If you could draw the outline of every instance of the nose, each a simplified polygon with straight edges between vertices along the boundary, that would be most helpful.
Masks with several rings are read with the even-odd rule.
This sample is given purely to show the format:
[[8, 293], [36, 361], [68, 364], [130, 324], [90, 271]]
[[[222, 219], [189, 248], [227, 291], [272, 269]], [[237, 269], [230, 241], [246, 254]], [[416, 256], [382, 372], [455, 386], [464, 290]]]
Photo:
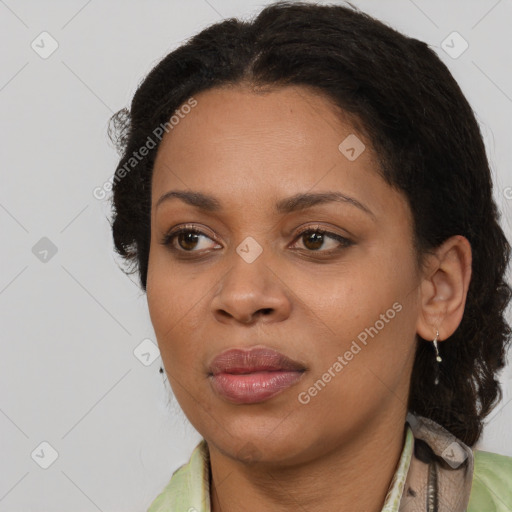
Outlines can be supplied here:
[[257, 321], [261, 321], [266, 323], [282, 321], [290, 316], [291, 309], [290, 292], [286, 285], [280, 277], [279, 272], [269, 266], [262, 253], [253, 263], [246, 262], [235, 253], [231, 266], [219, 283], [217, 292], [212, 301], [212, 310], [218, 321], [223, 323], [236, 322], [244, 324], [251, 324]]

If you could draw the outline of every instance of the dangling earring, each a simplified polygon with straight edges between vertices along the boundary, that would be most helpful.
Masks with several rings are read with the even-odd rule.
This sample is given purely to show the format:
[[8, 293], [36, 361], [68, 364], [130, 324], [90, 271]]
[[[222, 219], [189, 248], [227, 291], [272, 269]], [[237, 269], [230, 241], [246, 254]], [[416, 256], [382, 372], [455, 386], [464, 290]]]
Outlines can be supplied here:
[[439, 362], [443, 361], [442, 360], [442, 358], [440, 357], [437, 343], [439, 334], [439, 333], [436, 329], [436, 335], [434, 341], [433, 339], [433, 343], [436, 353], [436, 360]]
[[[436, 360], [439, 364], [442, 361], [442, 359], [439, 354], [438, 346], [437, 342], [438, 342], [439, 333], [437, 329], [436, 331], [436, 335], [434, 341], [433, 339], [433, 344], [435, 349], [436, 355]], [[436, 366], [436, 374], [434, 383], [436, 386], [439, 382], [439, 365], [438, 363]]]

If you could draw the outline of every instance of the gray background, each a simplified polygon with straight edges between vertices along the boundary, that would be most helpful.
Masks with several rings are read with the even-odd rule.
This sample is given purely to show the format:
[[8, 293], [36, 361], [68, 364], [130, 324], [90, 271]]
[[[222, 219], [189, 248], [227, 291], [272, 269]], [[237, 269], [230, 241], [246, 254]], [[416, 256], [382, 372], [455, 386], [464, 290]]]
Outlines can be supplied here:
[[[108, 201], [94, 198], [93, 189], [104, 184], [113, 173], [119, 158], [105, 138], [109, 115], [128, 104], [139, 82], [164, 55], [207, 25], [230, 16], [250, 17], [268, 2], [222, 0], [156, 1], [8, 1], [0, 1], [1, 64], [0, 69], [0, 110], [2, 148], [0, 202], [0, 220], [2, 239], [0, 286], [1, 330], [0, 442], [1, 446], [0, 511], [144, 511], [167, 483], [173, 471], [186, 461], [200, 438], [178, 407], [165, 377], [158, 372], [160, 362], [144, 294], [120, 270], [112, 248]], [[512, 184], [510, 142], [512, 110], [512, 37], [510, 29], [512, 1], [354, 0], [355, 5], [407, 34], [428, 42], [448, 65], [474, 109], [481, 124], [495, 180], [495, 196], [502, 213], [502, 225], [512, 240]], [[512, 456], [511, 420], [512, 376], [510, 364], [502, 375], [504, 399], [491, 415], [479, 448]], [[466, 51], [455, 59], [444, 51], [441, 43], [455, 30], [470, 44]], [[31, 47], [33, 40], [39, 52], [50, 51], [52, 41], [41, 32], [47, 31], [59, 47], [45, 59]], [[460, 42], [454, 41], [452, 53], [461, 49]]]

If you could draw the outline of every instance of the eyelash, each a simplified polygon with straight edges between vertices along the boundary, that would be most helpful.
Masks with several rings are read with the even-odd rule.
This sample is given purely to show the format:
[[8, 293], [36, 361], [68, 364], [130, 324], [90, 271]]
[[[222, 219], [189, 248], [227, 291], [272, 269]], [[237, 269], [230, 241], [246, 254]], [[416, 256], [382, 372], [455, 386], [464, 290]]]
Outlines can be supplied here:
[[[312, 254], [315, 253], [320, 253], [325, 255], [329, 255], [333, 253], [349, 247], [354, 244], [352, 241], [342, 236], [324, 229], [319, 226], [310, 226], [297, 233], [294, 242], [298, 241], [299, 238], [305, 234], [312, 233], [322, 234], [322, 236], [327, 235], [328, 238], [331, 238], [339, 242], [341, 246], [337, 248], [325, 251], [326, 250], [311, 250], [305, 249], [305, 251]], [[160, 243], [165, 246], [168, 246], [171, 251], [178, 253], [188, 254], [199, 253], [202, 251], [187, 251], [183, 249], [176, 248], [173, 243], [177, 236], [183, 233], [192, 233], [204, 236], [214, 241], [213, 239], [195, 227], [186, 225], [174, 231], [170, 231], [164, 235]]]

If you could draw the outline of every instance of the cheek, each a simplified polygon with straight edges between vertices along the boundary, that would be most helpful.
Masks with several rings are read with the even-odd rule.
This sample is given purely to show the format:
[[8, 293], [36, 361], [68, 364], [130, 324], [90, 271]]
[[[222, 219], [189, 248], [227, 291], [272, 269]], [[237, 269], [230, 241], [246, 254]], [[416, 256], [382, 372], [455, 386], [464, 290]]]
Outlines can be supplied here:
[[[300, 289], [307, 292], [304, 296], [306, 304], [329, 329], [331, 334], [345, 340], [372, 325], [396, 303], [403, 304], [414, 296], [415, 279], [413, 269], [405, 259], [395, 253], [386, 254], [383, 250], [374, 253], [370, 251], [363, 257], [355, 257], [342, 266], [338, 267], [332, 274], [308, 276], [300, 279]], [[400, 267], [396, 265], [395, 261], [403, 261]], [[396, 310], [391, 310], [389, 316], [394, 314]]]
[[[321, 295], [318, 290], [309, 295], [308, 305], [329, 329], [324, 330], [328, 342], [315, 345], [319, 364], [315, 369], [315, 377], [329, 369], [339, 356], [347, 355], [348, 361], [342, 372], [347, 379], [354, 379], [360, 389], [373, 385], [380, 378], [393, 387], [400, 376], [401, 370], [409, 366], [414, 340], [417, 317], [415, 265], [407, 254], [408, 249], [403, 243], [402, 246], [380, 246], [379, 252], [368, 251], [368, 257], [353, 260], [335, 277], [323, 281], [325, 285]], [[401, 266], [396, 265], [396, 261], [401, 261]], [[341, 385], [342, 378], [336, 380]]]
[[200, 345], [203, 341], [195, 336], [201, 329], [206, 320], [204, 312], [206, 301], [209, 301], [207, 292], [213, 284], [208, 285], [206, 281], [211, 278], [211, 273], [205, 273], [204, 279], [200, 279], [200, 274], [186, 273], [170, 263], [170, 258], [160, 255], [150, 258], [148, 269], [147, 288], [146, 292], [149, 312], [161, 355], [168, 373], [180, 380], [187, 380], [193, 376], [201, 373], [202, 368], [197, 362], [201, 360]]
[[197, 284], [197, 276], [184, 272], [181, 267], [173, 263], [171, 257], [162, 249], [158, 248], [150, 253], [148, 265], [147, 287], [146, 292], [151, 319], [156, 333], [163, 335], [189, 313], [204, 294], [203, 288]]
[[167, 357], [174, 351], [173, 342], [179, 333], [180, 325], [179, 319], [184, 317], [188, 307], [187, 292], [188, 288], [180, 286], [175, 272], [170, 271], [162, 258], [150, 254], [146, 291], [149, 313], [162, 357], [168, 370]]

